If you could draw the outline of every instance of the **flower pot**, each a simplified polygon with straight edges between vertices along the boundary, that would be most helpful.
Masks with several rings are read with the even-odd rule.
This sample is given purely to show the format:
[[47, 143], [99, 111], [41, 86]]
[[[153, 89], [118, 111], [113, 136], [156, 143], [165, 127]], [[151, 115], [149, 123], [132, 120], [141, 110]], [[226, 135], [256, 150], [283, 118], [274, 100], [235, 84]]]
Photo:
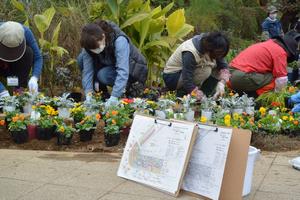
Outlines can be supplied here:
[[105, 133], [104, 135], [105, 143], [107, 147], [110, 147], [118, 145], [120, 139], [120, 135], [119, 133], [117, 134], [113, 134]]
[[243, 108], [233, 108], [232, 110], [232, 114], [236, 113], [240, 115], [243, 113]]
[[130, 126], [129, 126], [122, 128], [121, 131], [123, 135], [127, 135], [128, 136], [130, 132]]
[[27, 105], [26, 103], [23, 107], [23, 113], [27, 114], [31, 113], [32, 109], [32, 104], [27, 103]]
[[93, 140], [92, 139], [93, 133], [94, 133], [94, 129], [92, 129], [88, 131], [86, 130], [81, 130], [79, 133], [80, 137], [80, 141], [84, 142], [89, 141]]
[[12, 136], [13, 141], [17, 144], [22, 144], [28, 141], [28, 135], [27, 128], [26, 130], [16, 131], [10, 131], [10, 132]]
[[185, 119], [188, 121], [192, 121], [190, 122], [194, 121], [194, 117], [195, 113], [194, 111], [190, 111], [186, 113], [185, 114]]
[[16, 107], [14, 106], [3, 106], [3, 112], [12, 112], [16, 110]]
[[73, 92], [69, 94], [68, 98], [72, 98], [74, 101], [78, 103], [79, 102], [81, 102], [82, 96], [83, 95], [79, 92]]
[[210, 121], [212, 118], [212, 114], [213, 112], [209, 110], [201, 110], [201, 117], [204, 117], [208, 120], [206, 121]]
[[37, 133], [37, 126], [35, 125], [29, 124], [27, 127], [28, 134], [29, 138], [29, 140], [35, 139], [37, 136], [36, 137]]
[[250, 115], [254, 115], [255, 109], [255, 107], [253, 106], [247, 106], [249, 107], [245, 107], [245, 112]]
[[37, 139], [40, 140], [50, 140], [52, 138], [53, 134], [53, 127], [47, 128], [45, 128], [37, 127]]
[[70, 145], [71, 143], [71, 142], [73, 135], [69, 136], [71, 137], [66, 137], [66, 135], [59, 133], [57, 133], [57, 145]]
[[59, 107], [58, 110], [59, 117], [66, 118], [70, 118], [70, 113], [69, 108], [61, 107]]
[[156, 110], [155, 112], [155, 116], [162, 119], [166, 119], [166, 115], [165, 112], [164, 112], [160, 110]]

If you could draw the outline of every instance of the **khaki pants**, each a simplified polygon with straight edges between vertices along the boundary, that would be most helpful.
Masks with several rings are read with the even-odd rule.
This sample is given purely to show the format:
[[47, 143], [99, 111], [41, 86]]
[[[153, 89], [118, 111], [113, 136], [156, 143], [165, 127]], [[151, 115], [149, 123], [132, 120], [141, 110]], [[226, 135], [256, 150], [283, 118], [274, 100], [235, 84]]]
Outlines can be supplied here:
[[253, 72], [249, 73], [243, 72], [239, 70], [238, 69], [230, 68], [231, 78], [230, 77], [230, 82], [232, 89], [238, 92], [254, 92], [259, 89], [270, 83], [273, 79], [273, 77], [272, 73], [265, 73], [265, 74]]

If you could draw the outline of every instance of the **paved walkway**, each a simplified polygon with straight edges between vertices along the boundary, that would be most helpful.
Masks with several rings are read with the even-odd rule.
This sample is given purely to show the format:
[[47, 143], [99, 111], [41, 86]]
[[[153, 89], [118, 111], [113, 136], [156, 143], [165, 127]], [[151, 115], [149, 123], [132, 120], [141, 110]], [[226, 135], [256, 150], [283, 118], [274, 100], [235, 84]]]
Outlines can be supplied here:
[[[123, 179], [116, 176], [120, 158], [121, 155], [115, 154], [87, 153], [52, 152], [42, 151], [8, 150], [0, 150], [0, 200], [7, 200], [82, 200], [160, 200], [176, 199], [163, 193]], [[300, 154], [300, 151], [296, 152], [276, 153], [263, 152], [261, 158], [256, 164], [252, 190], [251, 194], [243, 199], [250, 200], [262, 200], [266, 199], [279, 200], [300, 200], [300, 172], [293, 169], [288, 165], [288, 160]], [[181, 193], [177, 199], [184, 200], [196, 200], [197, 198]]]

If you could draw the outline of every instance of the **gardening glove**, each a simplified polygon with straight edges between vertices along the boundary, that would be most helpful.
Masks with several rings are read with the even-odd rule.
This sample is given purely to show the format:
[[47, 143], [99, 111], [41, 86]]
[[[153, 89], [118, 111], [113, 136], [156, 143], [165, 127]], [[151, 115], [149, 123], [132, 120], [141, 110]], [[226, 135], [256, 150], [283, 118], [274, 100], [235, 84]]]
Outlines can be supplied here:
[[286, 87], [288, 79], [287, 76], [283, 76], [285, 77], [280, 77], [275, 79], [275, 90], [276, 92], [280, 91], [285, 87]]
[[1, 92], [0, 95], [0, 99], [4, 97], [10, 96], [9, 92], [6, 90], [5, 90]]
[[219, 80], [224, 80], [226, 84], [227, 81], [228, 82], [231, 76], [231, 75], [228, 69], [221, 69], [219, 72]]
[[219, 97], [224, 95], [225, 93], [225, 85], [223, 81], [219, 81], [216, 87], [216, 91], [213, 97], [213, 99], [217, 99]]
[[94, 84], [94, 88], [96, 92], [99, 92], [100, 91], [99, 86], [99, 82], [96, 81]]
[[106, 101], [105, 106], [106, 110], [107, 109], [111, 107], [112, 106], [114, 106], [118, 104], [118, 98], [113, 96], [112, 96]]
[[37, 82], [38, 80], [39, 79], [34, 76], [32, 76], [29, 81], [28, 84], [28, 86], [30, 93], [35, 94], [38, 92], [38, 84]]
[[197, 87], [191, 92], [193, 97], [194, 96], [195, 96], [197, 100], [201, 101], [204, 96], [205, 96], [203, 92], [202, 91], [197, 88], [199, 87]]

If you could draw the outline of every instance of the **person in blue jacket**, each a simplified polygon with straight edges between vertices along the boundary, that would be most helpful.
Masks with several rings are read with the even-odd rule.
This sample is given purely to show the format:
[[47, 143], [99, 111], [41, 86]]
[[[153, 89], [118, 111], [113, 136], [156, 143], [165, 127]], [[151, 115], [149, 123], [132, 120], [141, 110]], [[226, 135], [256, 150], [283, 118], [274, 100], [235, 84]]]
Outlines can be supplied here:
[[278, 37], [282, 37], [284, 34], [282, 28], [281, 22], [277, 19], [278, 11], [276, 7], [274, 6], [269, 6], [268, 9], [268, 17], [266, 18], [262, 24], [262, 38], [263, 40], [267, 40], [271, 38]]
[[[8, 21], [6, 22], [0, 22], [0, 77], [4, 77], [7, 78], [7, 86], [14, 86], [17, 88], [26, 88], [28, 84], [29, 92], [36, 93], [38, 90], [38, 79], [41, 73], [43, 64], [43, 60], [40, 49], [32, 32], [28, 27], [24, 26], [17, 22]], [[8, 91], [0, 81], [0, 98], [10, 95]]]
[[[112, 22], [103, 20], [99, 20], [88, 24], [83, 27], [81, 35], [81, 41], [82, 50], [77, 59], [82, 75], [82, 84], [86, 98], [90, 97], [89, 94], [95, 91], [99, 91], [103, 92], [104, 96], [109, 98], [106, 103], [106, 107], [109, 107], [118, 103], [118, 100], [125, 92], [127, 96], [136, 96], [131, 93], [138, 94], [137, 90], [143, 91], [148, 72], [146, 60], [139, 50], [134, 46], [129, 38], [117, 25]], [[110, 97], [107, 89], [107, 86], [112, 86]]]

